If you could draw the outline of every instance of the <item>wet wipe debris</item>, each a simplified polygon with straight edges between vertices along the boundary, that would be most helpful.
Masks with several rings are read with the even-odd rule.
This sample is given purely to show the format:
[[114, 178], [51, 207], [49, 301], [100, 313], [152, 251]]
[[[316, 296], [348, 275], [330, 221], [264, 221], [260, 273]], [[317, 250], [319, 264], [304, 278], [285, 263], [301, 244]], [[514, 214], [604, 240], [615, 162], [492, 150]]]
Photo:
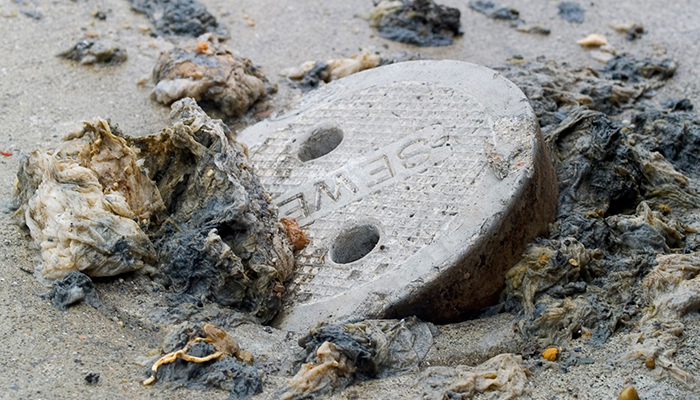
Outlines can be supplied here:
[[173, 388], [185, 387], [197, 389], [202, 389], [216, 387], [230, 392], [230, 398], [244, 400], [249, 398], [262, 390], [262, 384], [261, 373], [252, 366], [253, 360], [251, 353], [241, 349], [234, 339], [221, 328], [215, 325], [207, 323], [200, 327], [187, 322], [175, 327], [174, 331], [163, 340], [162, 349], [175, 350], [165, 355], [155, 362], [150, 369], [150, 377], [142, 382], [145, 386], [157, 382], [161, 382]]
[[147, 267], [148, 272], [159, 282], [175, 292], [169, 299], [176, 303], [211, 301], [250, 313], [264, 322], [272, 318], [280, 304], [279, 287], [290, 274], [293, 266], [292, 246], [277, 217], [277, 213], [257, 179], [243, 147], [226, 136], [226, 128], [221, 121], [210, 119], [191, 98], [187, 98], [173, 104], [171, 115], [172, 125], [155, 135], [133, 138], [124, 135], [116, 127], [101, 119], [87, 123], [66, 137], [59, 148], [51, 152], [36, 151], [23, 159], [15, 186], [16, 218], [27, 225], [34, 240], [42, 247], [43, 278], [59, 279], [76, 270], [91, 276], [110, 276]]
[[672, 360], [683, 330], [681, 319], [688, 312], [700, 309], [700, 290], [696, 283], [698, 245], [696, 239], [697, 219], [700, 197], [697, 192], [700, 175], [697, 152], [700, 141], [700, 120], [688, 100], [670, 100], [658, 104], [651, 101], [655, 90], [674, 74], [677, 64], [672, 60], [637, 60], [616, 56], [600, 70], [570, 68], [540, 59], [524, 67], [507, 67], [502, 72], [526, 93], [538, 116], [543, 133], [552, 153], [560, 187], [558, 216], [548, 238], [537, 240], [528, 246], [520, 262], [508, 272], [502, 306], [521, 317], [518, 325], [524, 336], [538, 341], [540, 346], [561, 345], [580, 337], [596, 347], [602, 345], [610, 335], [620, 330], [629, 332], [633, 345], [625, 359], [651, 360], [679, 381], [693, 388], [695, 378]]
[[237, 57], [223, 45], [211, 34], [205, 34], [197, 39], [165, 52], [159, 59], [153, 70], [153, 79], [156, 86], [152, 95], [153, 99], [163, 104], [168, 105], [182, 98], [190, 97], [204, 104], [211, 103], [225, 115], [234, 116], [242, 114], [261, 98], [276, 91], [276, 87], [270, 84], [263, 73], [247, 59]]
[[323, 324], [311, 329], [309, 333], [299, 340], [299, 345], [304, 348], [303, 362], [295, 376], [290, 379], [286, 388], [275, 394], [275, 398], [284, 399], [299, 399], [325, 395], [344, 388], [356, 381], [389, 377], [417, 371], [420, 363], [428, 352], [433, 343], [433, 326], [413, 317], [403, 320], [367, 320], [352, 324]]
[[284, 77], [298, 82], [300, 88], [309, 90], [318, 87], [322, 82], [326, 83], [361, 71], [379, 66], [382, 61], [380, 55], [371, 52], [367, 50], [363, 50], [347, 58], [333, 59], [322, 61], [310, 61], [306, 62], [300, 66], [284, 69], [279, 74]]
[[147, 15], [155, 28], [155, 32], [160, 35], [175, 35], [192, 37], [196, 37], [206, 33], [215, 33], [223, 37], [227, 36], [225, 27], [217, 22], [215, 17], [209, 13], [203, 4], [196, 0], [130, 0], [132, 8]]
[[460, 13], [458, 9], [437, 4], [431, 0], [382, 0], [378, 4], [362, 17], [369, 21], [371, 27], [376, 28], [379, 36], [387, 39], [419, 46], [446, 46], [451, 44], [454, 37], [461, 35], [460, 26]]
[[47, 293], [41, 295], [42, 298], [50, 300], [54, 306], [64, 311], [70, 306], [75, 305], [81, 302], [84, 302], [97, 309], [101, 304], [96, 290], [91, 279], [86, 275], [77, 271], [70, 271], [65, 277], [54, 281], [51, 290]]
[[308, 61], [297, 67], [286, 68], [280, 71], [279, 75], [289, 79], [294, 87], [298, 87], [302, 92], [306, 92], [316, 88], [325, 83], [368, 69], [399, 62], [427, 59], [419, 54], [402, 52], [386, 57], [368, 50], [361, 50], [360, 52], [347, 58], [333, 59], [322, 61]]
[[113, 41], [106, 39], [84, 39], [79, 41], [69, 49], [58, 54], [59, 57], [70, 60], [77, 61], [83, 65], [117, 65], [122, 63], [127, 60], [127, 54], [126, 50], [121, 48]]
[[581, 7], [579, 3], [575, 2], [560, 2], [558, 5], [558, 12], [559, 16], [569, 22], [583, 23], [585, 19], [585, 10]]
[[522, 356], [506, 353], [494, 357], [474, 367], [462, 365], [455, 367], [430, 367], [420, 374], [417, 385], [421, 391], [422, 399], [464, 399], [471, 398], [480, 393], [492, 392], [495, 398], [502, 400], [514, 399], [528, 393], [527, 385], [527, 374], [524, 368]]
[[510, 26], [523, 33], [528, 33], [546, 35], [550, 34], [550, 29], [537, 25], [530, 25], [520, 18], [520, 14], [518, 10], [489, 1], [473, 0], [469, 2], [469, 7], [474, 10], [483, 14], [492, 19], [510, 21]]
[[621, 33], [625, 34], [627, 40], [632, 41], [642, 37], [646, 32], [642, 24], [637, 22], [629, 21], [625, 22], [616, 22], [609, 24], [612, 28]]

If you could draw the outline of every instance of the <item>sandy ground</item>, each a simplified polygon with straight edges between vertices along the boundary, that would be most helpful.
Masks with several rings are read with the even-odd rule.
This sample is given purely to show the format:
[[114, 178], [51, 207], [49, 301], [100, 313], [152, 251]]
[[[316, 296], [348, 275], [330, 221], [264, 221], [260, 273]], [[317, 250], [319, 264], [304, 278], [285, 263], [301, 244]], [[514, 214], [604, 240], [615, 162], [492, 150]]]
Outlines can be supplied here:
[[[700, 3], [692, 0], [656, 1], [652, 0], [585, 2], [586, 18], [583, 24], [569, 23], [557, 16], [556, 0], [511, 0], [508, 4], [519, 9], [524, 20], [551, 28], [551, 36], [520, 34], [505, 23], [491, 20], [467, 8], [467, 1], [445, 0], [441, 2], [461, 9], [464, 35], [445, 48], [418, 48], [384, 40], [356, 16], [372, 6], [370, 0], [323, 1], [319, 0], [202, 0], [209, 10], [230, 29], [229, 47], [258, 64], [274, 82], [280, 69], [311, 60], [348, 56], [366, 47], [389, 55], [403, 50], [438, 59], [458, 59], [491, 66], [503, 65], [507, 58], [516, 54], [528, 59], [542, 56], [576, 65], [601, 66], [575, 41], [592, 32], [605, 34], [615, 49], [638, 57], [667, 55], [680, 61], [676, 77], [658, 95], [690, 98], [696, 106], [700, 89]], [[158, 51], [150, 45], [154, 39], [143, 28], [151, 25], [145, 16], [131, 11], [128, 2], [99, 0], [11, 1], [0, 2], [0, 150], [13, 153], [10, 157], [0, 156], [0, 205], [8, 202], [21, 155], [38, 148], [49, 149], [58, 143], [61, 136], [83, 121], [98, 116], [112, 119], [129, 135], [142, 135], [157, 131], [167, 123], [168, 108], [149, 100], [149, 88], [137, 86], [137, 80], [152, 70]], [[168, 326], [152, 323], [146, 315], [162, 301], [162, 293], [153, 293], [143, 277], [127, 276], [97, 283], [104, 305], [99, 311], [83, 304], [62, 313], [35, 294], [46, 290], [31, 274], [40, 258], [26, 232], [12, 222], [4, 204], [0, 219], [0, 399], [125, 399], [156, 398], [225, 399], [228, 394], [221, 391], [171, 391], [158, 386], [147, 388], [140, 385], [144, 369], [132, 362], [159, 344]], [[613, 362], [628, 345], [618, 334], [602, 349], [593, 349], [582, 343], [571, 343], [596, 363], [573, 367], [566, 373], [556, 367], [536, 369], [529, 384], [534, 399], [613, 399], [626, 384], [634, 383], [643, 399], [699, 398], [667, 378], [659, 380], [639, 362]], [[434, 364], [474, 363], [477, 359], [464, 349], [480, 348], [493, 329], [508, 322], [505, 317], [484, 321], [468, 321], [456, 327], [444, 328], [443, 348], [431, 357]], [[129, 61], [117, 67], [87, 67], [55, 57], [56, 53], [89, 33], [113, 39], [128, 51]], [[409, 376], [355, 385], [335, 397], [345, 399], [399, 399], [416, 377]], [[685, 343], [676, 359], [692, 371], [700, 365], [700, 319], [693, 313], [686, 322]], [[632, 43], [607, 25], [613, 20], [636, 20], [642, 22], [648, 33]], [[299, 93], [280, 80], [276, 103], [282, 106]], [[98, 385], [86, 385], [84, 377], [89, 371], [102, 374]], [[24, 15], [21, 10], [40, 11], [43, 17], [37, 20]], [[240, 340], [243, 346], [253, 346], [254, 334]], [[98, 20], [90, 14], [97, 11], [106, 12], [106, 21]], [[245, 13], [256, 23], [251, 27], [244, 18]]]

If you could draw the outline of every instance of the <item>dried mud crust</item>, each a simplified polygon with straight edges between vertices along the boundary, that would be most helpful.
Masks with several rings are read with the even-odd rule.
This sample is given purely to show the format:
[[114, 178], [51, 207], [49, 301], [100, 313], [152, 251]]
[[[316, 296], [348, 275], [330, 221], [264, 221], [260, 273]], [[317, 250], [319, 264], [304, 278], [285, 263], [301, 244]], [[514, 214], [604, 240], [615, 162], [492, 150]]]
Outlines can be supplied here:
[[75, 270], [94, 276], [111, 276], [149, 266], [147, 270], [158, 281], [175, 292], [171, 299], [174, 303], [212, 301], [249, 312], [264, 322], [272, 318], [280, 304], [278, 287], [291, 272], [293, 264], [291, 244], [277, 218], [277, 213], [257, 179], [242, 146], [226, 137], [224, 124], [211, 119], [190, 99], [183, 99], [172, 106], [172, 126], [155, 135], [133, 138], [124, 135], [105, 121], [97, 119], [69, 135], [59, 149], [51, 153], [37, 151], [24, 160], [19, 172], [16, 190], [17, 219], [27, 224], [35, 241], [41, 245], [44, 264], [42, 275], [49, 279], [58, 279]]

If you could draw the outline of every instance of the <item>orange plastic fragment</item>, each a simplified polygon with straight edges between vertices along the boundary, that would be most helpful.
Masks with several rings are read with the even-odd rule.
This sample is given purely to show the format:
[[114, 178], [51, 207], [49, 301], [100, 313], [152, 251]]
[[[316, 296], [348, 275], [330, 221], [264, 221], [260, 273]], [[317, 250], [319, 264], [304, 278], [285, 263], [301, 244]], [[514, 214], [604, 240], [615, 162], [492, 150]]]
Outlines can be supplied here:
[[285, 217], [280, 219], [280, 221], [284, 227], [290, 240], [292, 243], [296, 252], [304, 248], [309, 242], [309, 240], [303, 230], [299, 226], [297, 222], [294, 218], [290, 217]]

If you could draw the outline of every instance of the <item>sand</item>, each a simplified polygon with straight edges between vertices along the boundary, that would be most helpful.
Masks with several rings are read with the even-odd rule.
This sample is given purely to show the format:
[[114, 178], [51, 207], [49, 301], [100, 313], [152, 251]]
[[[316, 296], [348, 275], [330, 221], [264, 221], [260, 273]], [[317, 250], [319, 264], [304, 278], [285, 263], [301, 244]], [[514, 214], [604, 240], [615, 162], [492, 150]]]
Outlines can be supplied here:
[[[131, 11], [127, 1], [60, 0], [53, 2], [24, 1], [0, 3], [0, 150], [13, 155], [0, 157], [0, 314], [0, 398], [15, 399], [205, 399], [225, 399], [229, 394], [221, 391], [169, 390], [160, 386], [142, 387], [143, 367], [133, 362], [158, 345], [169, 326], [152, 323], [147, 317], [152, 308], [163, 304], [163, 292], [153, 292], [147, 279], [132, 275], [96, 282], [105, 307], [99, 311], [83, 303], [62, 313], [35, 294], [47, 289], [31, 275], [40, 257], [26, 231], [13, 224], [6, 208], [21, 155], [37, 149], [55, 148], [61, 136], [92, 117], [110, 118], [128, 135], [142, 135], [155, 132], [166, 125], [169, 109], [149, 99], [150, 85], [137, 85], [137, 80], [151, 71], [158, 55], [157, 42], [144, 28], [151, 26], [146, 16]], [[382, 39], [358, 15], [373, 5], [369, 0], [334, 2], [315, 0], [245, 0], [239, 1], [203, 0], [204, 5], [230, 30], [229, 48], [258, 64], [273, 82], [279, 81], [279, 93], [275, 95], [275, 106], [282, 107], [300, 93], [276, 76], [280, 70], [311, 60], [347, 57], [366, 47], [388, 55], [401, 51], [414, 52], [437, 59], [456, 59], [492, 66], [502, 65], [514, 54], [530, 60], [540, 55], [573, 65], [602, 66], [593, 57], [592, 49], [583, 49], [575, 42], [593, 32], [604, 34], [614, 49], [639, 57], [667, 55], [680, 61], [677, 75], [658, 94], [659, 98], [689, 98], [696, 106], [700, 89], [700, 3], [689, 0], [666, 2], [648, 0], [582, 3], [587, 12], [584, 23], [568, 23], [557, 15], [557, 1], [513, 0], [506, 4], [518, 9], [523, 20], [551, 28], [550, 36], [521, 34], [502, 21], [493, 21], [467, 7], [467, 1], [445, 0], [441, 3], [461, 9], [464, 35], [445, 48], [419, 48]], [[638, 361], [612, 363], [629, 345], [619, 333], [602, 350], [575, 342], [571, 344], [596, 363], [572, 367], [566, 374], [556, 366], [538, 369], [528, 383], [534, 399], [585, 399], [616, 398], [621, 389], [632, 382], [643, 399], [695, 398], [699, 397], [668, 378], [658, 379]], [[83, 66], [54, 56], [89, 33], [112, 39], [128, 51], [128, 60], [118, 67]], [[354, 385], [334, 397], [342, 399], [400, 398], [416, 377], [408, 376]], [[700, 320], [696, 312], [687, 317], [684, 344], [677, 358], [695, 371], [700, 364]], [[494, 327], [494, 321], [469, 321], [443, 339], [458, 348], [469, 348]], [[616, 20], [640, 20], [649, 32], [636, 41], [628, 41], [607, 24]], [[434, 364], [475, 363], [468, 353], [457, 352], [454, 358], [444, 354], [428, 361]], [[83, 378], [89, 372], [100, 372], [99, 384], [88, 385]], [[42, 19], [32, 19], [21, 11], [41, 11]], [[90, 15], [98, 10], [107, 13], [104, 21]], [[256, 339], [252, 336], [240, 340], [243, 349]], [[234, 125], [239, 131], [245, 122]]]

